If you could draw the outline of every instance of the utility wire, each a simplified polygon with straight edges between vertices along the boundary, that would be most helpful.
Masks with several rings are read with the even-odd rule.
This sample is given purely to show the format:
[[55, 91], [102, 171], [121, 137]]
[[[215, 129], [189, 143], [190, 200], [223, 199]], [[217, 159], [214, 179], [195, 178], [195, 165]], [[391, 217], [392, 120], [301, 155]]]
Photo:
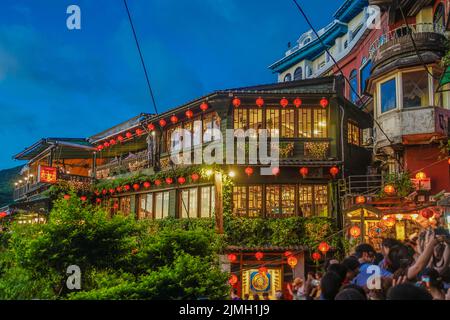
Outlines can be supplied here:
[[[297, 1], [298, 0], [293, 0], [294, 3], [298, 9], [305, 19], [307, 23], [316, 36], [319, 41], [324, 48], [328, 55], [332, 60], [334, 64], [342, 75], [348, 84], [351, 90], [355, 93], [358, 98], [360, 102], [362, 102], [362, 98], [356, 90], [351, 84], [349, 80], [345, 76], [342, 69], [339, 65], [335, 58], [333, 56], [328, 49], [328, 47], [326, 46], [316, 30], [315, 29], [310, 20], [302, 8]], [[386, 137], [390, 144], [393, 144], [393, 142], [370, 112], [368, 114], [377, 125], [384, 136]], [[365, 109], [370, 101], [370, 99], [365, 105]], [[396, 161], [399, 163], [400, 167], [401, 165], [400, 161]]]
[[136, 44], [145, 75], [149, 91], [152, 101], [156, 115], [158, 115], [158, 112], [156, 103], [153, 91], [150, 82], [148, 74], [143, 57], [137, 37], [133, 23], [128, 6], [126, 0], [123, 0], [131, 27]]

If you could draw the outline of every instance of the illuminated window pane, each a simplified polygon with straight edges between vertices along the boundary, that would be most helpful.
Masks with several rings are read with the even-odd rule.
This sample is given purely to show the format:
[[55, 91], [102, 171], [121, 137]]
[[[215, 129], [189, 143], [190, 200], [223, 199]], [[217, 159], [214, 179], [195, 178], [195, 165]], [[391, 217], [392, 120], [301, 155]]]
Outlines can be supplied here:
[[281, 200], [282, 214], [287, 215], [293, 215], [295, 212], [295, 186], [282, 185], [282, 189], [281, 196]]
[[166, 217], [168, 217], [169, 209], [169, 192], [160, 192], [155, 194], [155, 218], [158, 219], [162, 219]]
[[281, 214], [280, 201], [280, 187], [278, 186], [267, 186], [266, 189], [266, 206], [267, 214], [270, 215], [277, 215]]
[[325, 109], [314, 109], [314, 119], [313, 136], [316, 138], [326, 138], [327, 136], [327, 113]]
[[249, 129], [253, 129], [257, 131], [258, 133], [258, 130], [263, 128], [263, 110], [261, 109], [250, 109], [249, 112]]
[[138, 219], [151, 219], [153, 216], [153, 194], [145, 194], [140, 196], [140, 206], [138, 212]]
[[211, 217], [214, 211], [214, 188], [213, 186], [209, 186], [207, 187], [202, 187], [201, 190], [201, 200], [200, 215], [202, 218], [206, 218]]
[[319, 216], [326, 217], [328, 216], [328, 186], [326, 185], [315, 185], [314, 188], [315, 200], [314, 198], [315, 206], [315, 214]]
[[266, 128], [270, 133], [270, 135], [275, 136], [279, 136], [280, 122], [279, 110], [277, 109], [266, 109]]
[[299, 110], [299, 118], [298, 122], [299, 122], [298, 126], [299, 134], [298, 134], [300, 138], [309, 138], [311, 137], [312, 125], [311, 123], [312, 119], [312, 109], [303, 108]]
[[236, 108], [238, 109], [234, 109], [234, 118], [233, 116], [234, 122], [234, 129], [240, 129], [247, 130], [248, 126], [247, 111], [248, 110], [240, 108], [242, 109]]
[[307, 217], [312, 216], [313, 212], [313, 188], [314, 187], [310, 186], [301, 185], [299, 188], [299, 205], [301, 212], [304, 217]]
[[193, 188], [189, 189], [185, 189], [181, 191], [181, 204], [180, 202], [181, 210], [181, 217], [184, 218], [196, 218], [197, 216], [198, 199], [197, 196], [198, 195], [197, 188]]
[[281, 136], [289, 138], [294, 137], [294, 120], [295, 110], [293, 109], [285, 109], [281, 110], [282, 115], [281, 128]]
[[237, 186], [233, 187], [233, 213], [236, 215], [240, 216], [244, 216], [246, 215], [247, 203], [247, 198], [246, 187], [235, 187]]
[[247, 214], [251, 217], [256, 217], [261, 216], [262, 212], [262, 187], [260, 186], [249, 186], [249, 192], [248, 196], [249, 200], [249, 214]]

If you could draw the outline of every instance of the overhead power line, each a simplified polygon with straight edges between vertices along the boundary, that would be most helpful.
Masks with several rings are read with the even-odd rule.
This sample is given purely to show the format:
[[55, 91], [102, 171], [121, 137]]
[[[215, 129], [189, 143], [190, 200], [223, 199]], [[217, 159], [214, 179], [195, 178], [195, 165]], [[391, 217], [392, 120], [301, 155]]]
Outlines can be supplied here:
[[154, 95], [149, 78], [148, 72], [147, 71], [142, 53], [137, 36], [135, 30], [130, 12], [126, 0], [123, 0], [125, 6], [132, 31], [136, 44], [139, 54], [142, 65], [146, 79], [149, 91], [154, 108], [156, 115], [158, 115], [157, 105], [155, 99]]

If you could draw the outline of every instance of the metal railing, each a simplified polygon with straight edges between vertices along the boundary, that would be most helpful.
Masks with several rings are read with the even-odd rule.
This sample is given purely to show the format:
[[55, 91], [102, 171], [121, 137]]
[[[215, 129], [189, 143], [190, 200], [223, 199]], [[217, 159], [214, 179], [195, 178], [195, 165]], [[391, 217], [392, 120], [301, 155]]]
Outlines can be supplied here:
[[434, 23], [418, 23], [416, 24], [410, 24], [409, 26], [403, 25], [384, 34], [380, 36], [377, 40], [373, 42], [369, 49], [369, 54], [372, 59], [373, 57], [380, 48], [382, 46], [387, 43], [392, 41], [398, 39], [408, 36], [409, 38], [410, 34], [431, 33], [437, 33], [445, 36], [445, 29], [442, 25]]
[[381, 190], [383, 183], [383, 177], [380, 175], [354, 175], [340, 181], [341, 186], [341, 197], [352, 197], [361, 195], [366, 196], [373, 196], [378, 194]]

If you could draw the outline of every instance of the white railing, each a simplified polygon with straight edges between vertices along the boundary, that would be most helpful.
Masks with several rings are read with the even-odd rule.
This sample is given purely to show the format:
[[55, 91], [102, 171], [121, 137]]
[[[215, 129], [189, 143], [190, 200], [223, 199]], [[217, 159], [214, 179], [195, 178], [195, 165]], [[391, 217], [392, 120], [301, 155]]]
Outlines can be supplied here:
[[420, 23], [416, 24], [410, 24], [408, 28], [405, 24], [382, 35], [370, 46], [369, 54], [372, 59], [373, 57], [380, 47], [389, 42], [398, 39], [408, 36], [409, 38], [410, 34], [431, 33], [437, 33], [445, 36], [445, 29], [442, 25], [434, 23]]

